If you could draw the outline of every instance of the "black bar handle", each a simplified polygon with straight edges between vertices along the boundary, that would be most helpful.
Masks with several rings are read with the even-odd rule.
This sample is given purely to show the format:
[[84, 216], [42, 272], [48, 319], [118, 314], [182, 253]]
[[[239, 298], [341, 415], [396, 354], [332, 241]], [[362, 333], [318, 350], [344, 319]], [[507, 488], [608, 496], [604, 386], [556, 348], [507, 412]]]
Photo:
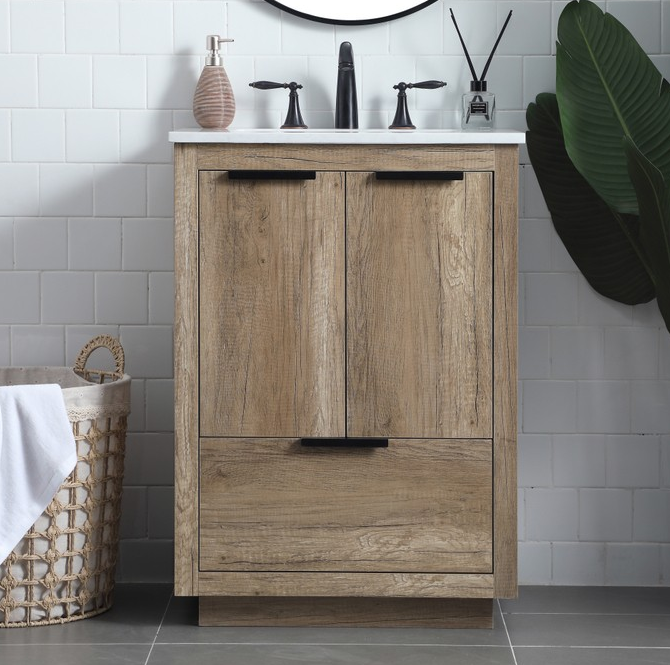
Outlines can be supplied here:
[[304, 170], [230, 170], [228, 174], [229, 179], [240, 180], [316, 180], [316, 171]]
[[330, 447], [353, 448], [388, 448], [388, 438], [370, 438], [338, 437], [334, 438], [328, 437], [320, 437], [318, 438], [301, 438], [301, 445], [307, 447]]
[[375, 173], [377, 180], [424, 180], [447, 181], [456, 181], [465, 179], [463, 171], [382, 171]]

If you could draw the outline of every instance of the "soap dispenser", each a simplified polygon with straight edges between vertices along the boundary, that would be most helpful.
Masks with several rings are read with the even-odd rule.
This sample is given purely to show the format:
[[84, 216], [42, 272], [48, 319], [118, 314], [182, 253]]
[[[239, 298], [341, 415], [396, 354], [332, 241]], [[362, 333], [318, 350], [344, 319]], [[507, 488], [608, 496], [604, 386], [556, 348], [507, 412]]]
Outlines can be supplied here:
[[193, 100], [193, 111], [195, 119], [201, 127], [208, 129], [226, 129], [231, 123], [235, 114], [235, 101], [231, 85], [223, 65], [219, 52], [220, 44], [224, 42], [231, 42], [235, 40], [222, 38], [218, 35], [207, 35], [206, 42], [208, 53], [204, 67], [196, 87]]

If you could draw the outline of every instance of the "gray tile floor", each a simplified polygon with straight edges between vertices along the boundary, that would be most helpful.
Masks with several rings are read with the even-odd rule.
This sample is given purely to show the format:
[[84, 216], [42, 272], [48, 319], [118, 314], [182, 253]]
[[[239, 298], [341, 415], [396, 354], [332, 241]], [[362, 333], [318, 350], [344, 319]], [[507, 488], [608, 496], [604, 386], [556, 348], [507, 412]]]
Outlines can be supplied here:
[[65, 625], [18, 629], [0, 629], [0, 665], [286, 665], [292, 663], [316, 665], [646, 665], [670, 664], [670, 588], [522, 587], [518, 599], [497, 602], [494, 630], [299, 628], [199, 628], [196, 624], [198, 607], [193, 599], [172, 597], [169, 585], [118, 585], [114, 607], [102, 616]]

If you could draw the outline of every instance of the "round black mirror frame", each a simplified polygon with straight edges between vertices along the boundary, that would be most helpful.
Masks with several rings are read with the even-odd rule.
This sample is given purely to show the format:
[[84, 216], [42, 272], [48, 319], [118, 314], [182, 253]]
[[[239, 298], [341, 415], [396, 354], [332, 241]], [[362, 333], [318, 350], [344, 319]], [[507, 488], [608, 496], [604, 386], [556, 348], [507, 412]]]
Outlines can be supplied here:
[[305, 19], [316, 21], [323, 23], [341, 25], [361, 25], [379, 23], [399, 18], [416, 12], [436, 2], [438, 0], [421, 0], [414, 6], [406, 10], [391, 15], [377, 16], [373, 16], [369, 18], [353, 20], [339, 19], [305, 13], [286, 6], [277, 0], [264, 0], [282, 10]]

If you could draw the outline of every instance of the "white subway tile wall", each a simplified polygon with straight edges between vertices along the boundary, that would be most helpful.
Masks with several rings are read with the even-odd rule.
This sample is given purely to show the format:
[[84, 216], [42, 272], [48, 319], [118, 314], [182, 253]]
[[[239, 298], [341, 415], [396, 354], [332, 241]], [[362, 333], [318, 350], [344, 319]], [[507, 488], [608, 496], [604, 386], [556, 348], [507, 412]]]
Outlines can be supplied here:
[[[515, 12], [487, 78], [498, 99], [500, 127], [525, 129], [525, 107], [540, 92], [554, 90], [556, 25], [566, 0], [441, 0], [413, 16], [370, 26], [331, 26], [299, 19], [259, 0], [97, 0], [0, 0], [0, 363], [7, 365], [70, 365], [85, 342], [100, 332], [120, 335], [133, 381], [126, 464], [120, 579], [162, 582], [171, 578], [173, 501], [173, 175], [168, 130], [195, 125], [190, 104], [203, 61], [206, 34], [218, 34], [236, 39], [221, 48], [237, 99], [236, 127], [279, 126], [287, 111], [286, 91], [254, 91], [247, 84], [254, 79], [296, 80], [304, 85], [300, 98], [304, 119], [313, 128], [333, 125], [338, 43], [349, 39], [355, 48], [361, 127], [387, 127], [395, 111], [394, 83], [434, 78], [448, 81], [446, 89], [410, 91], [408, 102], [414, 123], [425, 128], [457, 127], [460, 98], [471, 78], [448, 11], [452, 7], [479, 70], [509, 9]], [[654, 303], [631, 307], [598, 296], [581, 276], [555, 232], [524, 147], [520, 164], [519, 346], [519, 581], [542, 584], [669, 584], [670, 573], [670, 339]], [[670, 72], [670, 0], [604, 0], [598, 3], [625, 23], [667, 77]]]
[[92, 107], [92, 78], [93, 64], [91, 56], [79, 55], [45, 55], [40, 56], [38, 64], [38, 97], [40, 109], [57, 108], [72, 109], [79, 108], [86, 109]]
[[65, 330], [63, 326], [34, 325], [36, 326], [12, 326], [11, 335], [12, 363], [17, 366], [36, 365], [62, 365], [61, 359], [63, 358]]
[[64, 6], [62, 2], [41, 1], [21, 2], [13, 0], [10, 4], [11, 19], [10, 28], [11, 51], [15, 53], [61, 53], [65, 52], [64, 27]]
[[14, 267], [18, 270], [40, 270], [44, 271], [57, 270], [64, 270], [68, 269], [67, 260], [67, 220], [55, 218], [26, 218], [15, 228], [14, 239]]
[[66, 142], [67, 162], [98, 162], [119, 163], [119, 112], [114, 110], [98, 110], [82, 109], [80, 110], [67, 110], [66, 115]]
[[553, 583], [559, 585], [582, 585], [599, 586], [605, 584], [605, 555], [606, 549], [604, 543], [582, 542], [574, 542], [568, 543], [562, 542], [553, 544], [554, 561], [553, 576]]
[[61, 110], [31, 109], [14, 110], [12, 117], [12, 138], [11, 143], [12, 155], [14, 162], [65, 162], [65, 113]]
[[13, 235], [13, 218], [0, 218], [0, 270], [11, 270], [14, 264]]
[[606, 487], [606, 436], [598, 434], [576, 436], [567, 435], [554, 435], [553, 439], [552, 456], [553, 478], [556, 485], [560, 487]]
[[8, 0], [0, 0], [0, 53], [4, 53], [9, 52], [9, 48], [10, 40], [9, 35], [10, 31], [9, 10], [9, 4]]
[[94, 322], [94, 273], [70, 271], [66, 272], [46, 271], [41, 273], [41, 322], [48, 324], [90, 324]]
[[0, 326], [0, 363], [4, 366], [9, 365], [10, 361], [10, 326]]
[[658, 584], [658, 577], [657, 572], [660, 567], [660, 545], [649, 543], [610, 543], [605, 546], [606, 555], [605, 576], [605, 584], [609, 585], [632, 586], [650, 586]]

